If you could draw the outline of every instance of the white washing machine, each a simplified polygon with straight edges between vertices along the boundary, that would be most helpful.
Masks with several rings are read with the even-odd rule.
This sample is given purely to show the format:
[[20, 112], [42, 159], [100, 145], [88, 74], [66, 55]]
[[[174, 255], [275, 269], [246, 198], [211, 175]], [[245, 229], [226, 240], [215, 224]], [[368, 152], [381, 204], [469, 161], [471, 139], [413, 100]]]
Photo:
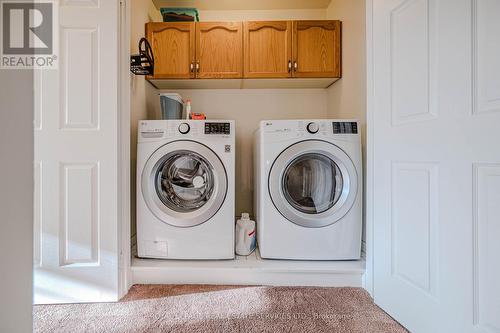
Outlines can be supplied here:
[[138, 133], [137, 168], [137, 242], [138, 256], [145, 258], [183, 259], [234, 259], [235, 177], [235, 121], [167, 120], [139, 121]]
[[361, 143], [358, 123], [354, 120], [263, 120], [255, 134], [255, 195], [254, 199], [259, 250], [262, 257], [272, 259], [325, 260], [351, 260], [360, 258], [362, 230], [362, 162]]

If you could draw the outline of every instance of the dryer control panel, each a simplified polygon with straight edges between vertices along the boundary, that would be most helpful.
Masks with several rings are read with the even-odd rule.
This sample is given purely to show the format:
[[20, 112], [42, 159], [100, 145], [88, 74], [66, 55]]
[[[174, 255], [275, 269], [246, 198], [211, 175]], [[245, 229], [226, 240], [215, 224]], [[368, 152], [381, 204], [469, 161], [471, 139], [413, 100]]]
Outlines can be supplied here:
[[355, 142], [360, 141], [360, 129], [358, 121], [354, 119], [306, 119], [302, 120], [269, 120], [261, 121], [259, 130], [264, 139], [268, 142], [275, 142], [300, 139], [318, 139], [327, 140], [332, 139]]

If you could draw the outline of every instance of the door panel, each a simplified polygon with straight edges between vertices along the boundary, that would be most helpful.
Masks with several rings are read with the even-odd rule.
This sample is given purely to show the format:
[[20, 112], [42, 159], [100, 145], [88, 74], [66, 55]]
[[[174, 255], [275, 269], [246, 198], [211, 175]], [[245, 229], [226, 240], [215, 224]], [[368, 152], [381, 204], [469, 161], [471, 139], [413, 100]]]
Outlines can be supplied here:
[[500, 32], [500, 20], [495, 18], [500, 11], [500, 2], [495, 0], [473, 0], [474, 8], [474, 15], [473, 19], [474, 27], [474, 67], [475, 75], [474, 79], [475, 85], [474, 113], [495, 112], [500, 112], [500, 72], [500, 63], [498, 60], [498, 51], [500, 48], [500, 39], [491, 32]]
[[100, 204], [98, 200], [98, 196], [99, 168], [97, 163], [62, 163], [60, 171], [62, 195], [61, 202], [62, 206], [61, 211], [63, 218], [61, 229], [62, 238], [60, 239], [61, 263], [67, 265], [82, 263], [93, 264], [98, 264], [98, 243], [99, 231], [98, 224], [99, 218], [98, 213]]
[[500, 164], [500, 150], [492, 142], [500, 142], [500, 110], [495, 103], [500, 94], [500, 81], [494, 77], [498, 67], [493, 60], [500, 58], [500, 44], [495, 36], [500, 35], [500, 27], [494, 15], [500, 8], [499, 1], [441, 0], [379, 0], [373, 6], [373, 60], [373, 107], [373, 143], [374, 301], [412, 332], [499, 332], [500, 328], [497, 316], [500, 306], [499, 284], [493, 276], [500, 272], [492, 253], [498, 252], [499, 235], [499, 212], [491, 202], [500, 195], [498, 168]]
[[244, 68], [244, 77], [249, 78], [291, 77], [292, 47], [292, 21], [257, 21], [255, 22], [244, 22], [244, 49], [245, 55]]
[[500, 235], [500, 207], [498, 204], [500, 201], [500, 163], [494, 164], [487, 164], [481, 163], [474, 166], [474, 195], [475, 199], [474, 216], [474, 293], [474, 322], [477, 327], [489, 331], [496, 332], [500, 331], [500, 320], [498, 313], [500, 306], [500, 280], [498, 277], [500, 274], [500, 265], [497, 257], [500, 252], [500, 243], [497, 236]]
[[499, 142], [500, 120], [500, 65], [498, 61], [500, 57], [500, 42], [498, 36], [500, 32], [500, 24], [497, 14], [500, 10], [500, 1], [492, 0], [473, 0], [472, 20], [473, 70], [473, 93], [472, 118], [474, 126], [480, 134], [475, 140], [484, 149], [478, 149], [474, 167], [473, 194], [473, 321], [475, 332], [500, 332], [500, 321], [499, 317], [500, 309], [500, 265], [497, 257], [500, 252], [500, 211], [499, 207], [500, 197], [500, 158], [498, 158], [498, 147], [491, 142]]
[[196, 78], [241, 78], [243, 74], [243, 45], [242, 22], [198, 22], [196, 25]]
[[190, 78], [194, 77], [195, 48], [195, 22], [156, 22], [146, 24], [146, 36], [152, 47], [155, 61], [154, 78]]
[[392, 193], [391, 201], [392, 211], [391, 227], [392, 231], [392, 264], [393, 274], [395, 278], [416, 288], [433, 297], [436, 291], [437, 248], [436, 244], [437, 220], [438, 166], [432, 163], [415, 163], [393, 162], [391, 171]]
[[340, 62], [341, 56], [341, 25], [340, 21], [293, 21], [293, 77], [341, 77], [341, 66]]
[[117, 104], [118, 14], [118, 1], [101, 1], [98, 6], [93, 5], [83, 8], [72, 2], [65, 2], [60, 5], [60, 65], [58, 70], [40, 70], [35, 73], [35, 95], [37, 99], [35, 130], [35, 177], [36, 181], [35, 204], [35, 272], [34, 277], [35, 303], [50, 303], [116, 301], [118, 296], [118, 208], [117, 197], [118, 121]]

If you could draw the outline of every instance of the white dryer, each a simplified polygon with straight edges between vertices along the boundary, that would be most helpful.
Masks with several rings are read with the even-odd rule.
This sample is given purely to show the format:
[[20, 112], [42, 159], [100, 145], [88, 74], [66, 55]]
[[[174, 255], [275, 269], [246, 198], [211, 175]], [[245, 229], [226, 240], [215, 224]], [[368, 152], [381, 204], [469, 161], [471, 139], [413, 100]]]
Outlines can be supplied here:
[[272, 259], [325, 260], [347, 260], [360, 258], [362, 229], [362, 162], [361, 143], [358, 123], [354, 120], [263, 120], [255, 134], [255, 195], [254, 199], [259, 250], [262, 257]]
[[138, 134], [137, 169], [137, 242], [138, 256], [146, 258], [184, 259], [234, 259], [235, 175], [235, 130], [234, 121], [166, 120], [139, 121]]

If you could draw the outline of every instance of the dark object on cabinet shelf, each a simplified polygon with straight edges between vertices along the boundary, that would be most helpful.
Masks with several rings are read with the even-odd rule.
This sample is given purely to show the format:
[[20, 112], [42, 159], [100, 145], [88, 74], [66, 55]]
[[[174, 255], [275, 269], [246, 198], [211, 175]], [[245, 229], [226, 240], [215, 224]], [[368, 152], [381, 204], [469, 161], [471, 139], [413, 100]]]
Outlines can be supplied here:
[[199, 17], [197, 9], [193, 8], [161, 8], [160, 11], [164, 22], [199, 22]]

